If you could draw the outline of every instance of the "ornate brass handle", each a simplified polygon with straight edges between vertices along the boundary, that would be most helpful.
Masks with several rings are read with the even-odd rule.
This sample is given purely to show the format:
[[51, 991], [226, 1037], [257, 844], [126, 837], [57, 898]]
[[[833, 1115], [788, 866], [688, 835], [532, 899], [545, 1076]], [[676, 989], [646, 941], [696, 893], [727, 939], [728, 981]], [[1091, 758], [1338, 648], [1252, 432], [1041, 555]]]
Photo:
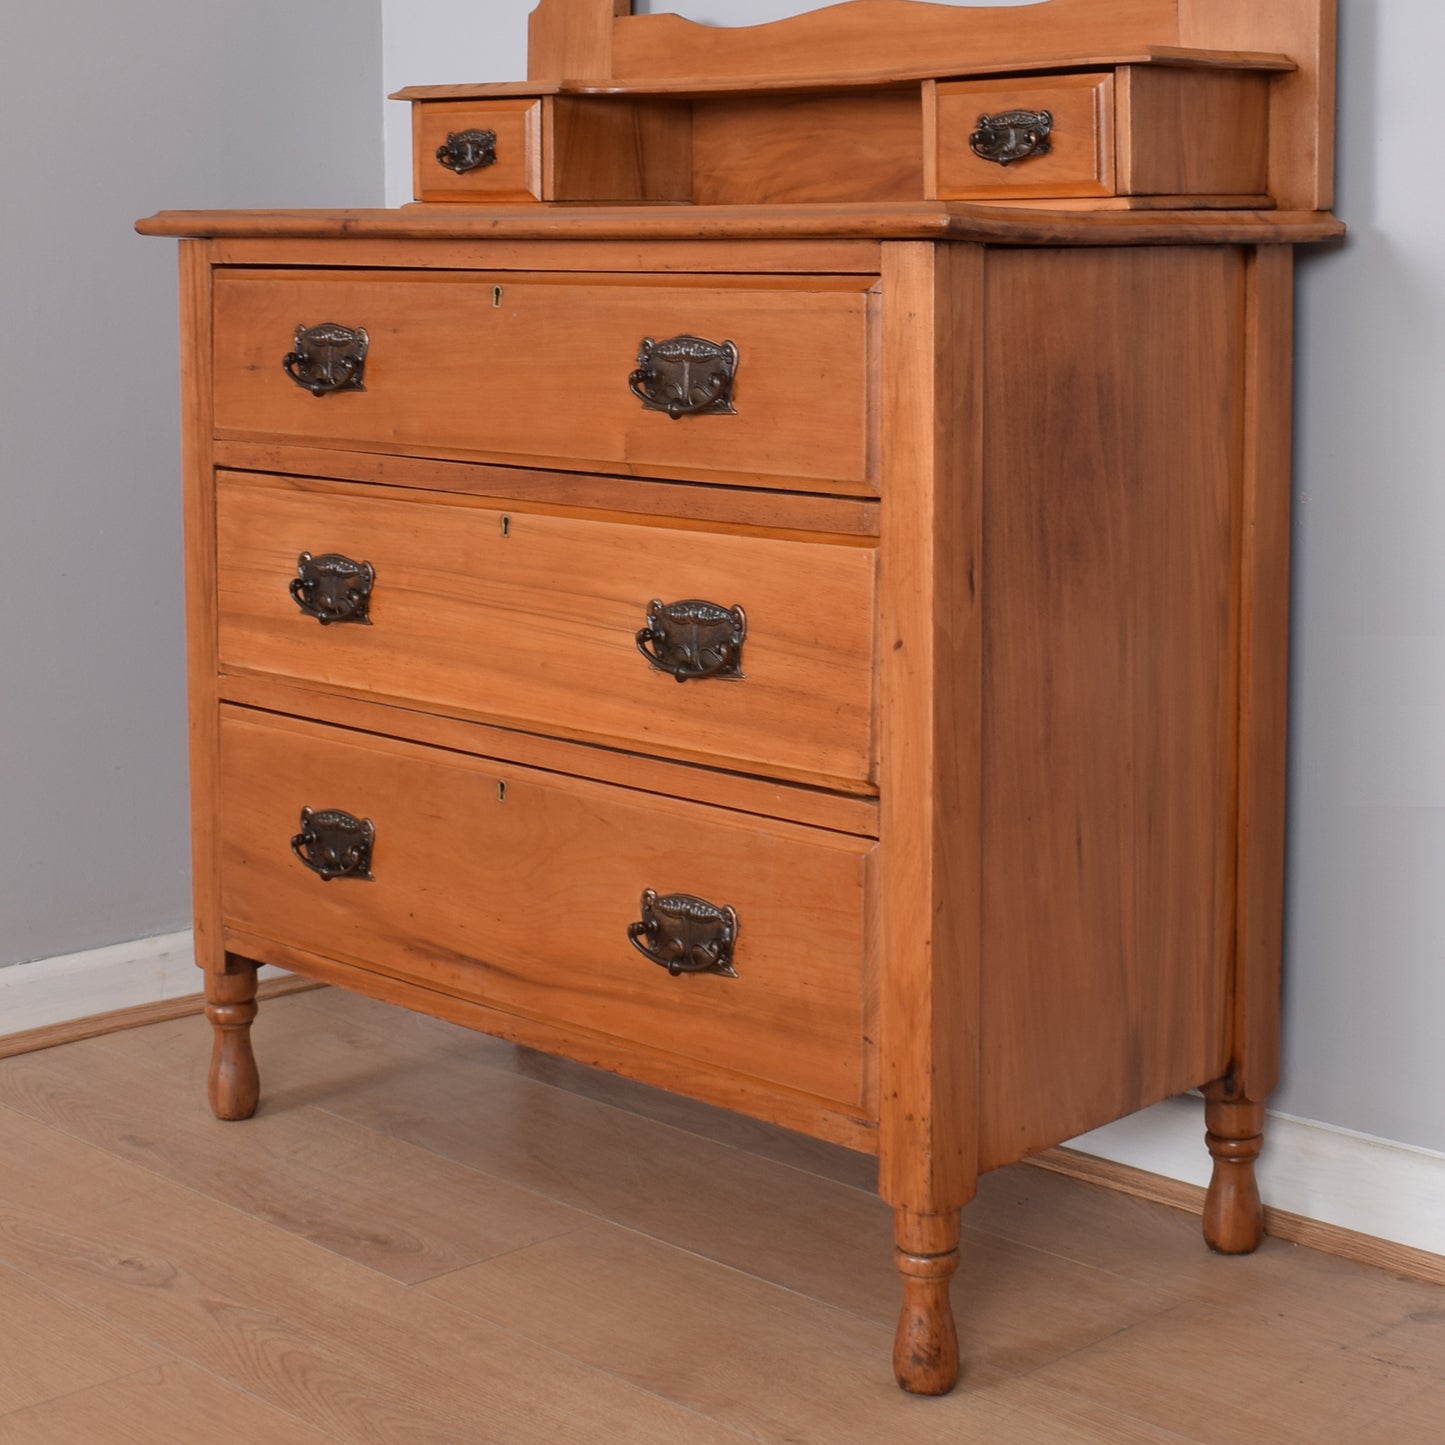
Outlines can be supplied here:
[[975, 155], [1003, 166], [1031, 157], [1050, 154], [1052, 148], [1049, 138], [1054, 123], [1050, 111], [1011, 110], [993, 115], [984, 114], [980, 116], [977, 129], [969, 135], [969, 145]]
[[315, 810], [303, 806], [300, 816], [301, 831], [291, 839], [291, 850], [301, 862], [327, 882], [339, 876], [374, 881], [370, 868], [375, 829], [371, 819], [359, 819], [342, 810]]
[[287, 375], [299, 386], [317, 396], [350, 390], [363, 390], [364, 363], [369, 346], [369, 336], [363, 328], [350, 328], [334, 323], [324, 323], [309, 328], [302, 324], [297, 326], [294, 339], [294, 349], [283, 357], [282, 365]]
[[746, 635], [746, 615], [740, 606], [725, 608], [706, 600], [690, 599], [664, 605], [660, 599], [653, 599], [648, 606], [646, 625], [636, 635], [637, 650], [657, 669], [669, 673], [679, 682], [706, 678], [742, 679], [741, 652]]
[[740, 354], [732, 341], [715, 343], [689, 334], [660, 342], [646, 337], [640, 344], [637, 369], [629, 376], [629, 390], [642, 401], [644, 409], [664, 412], [676, 421], [685, 415], [716, 414], [736, 414], [731, 398]]
[[323, 626], [338, 622], [351, 622], [372, 625], [368, 613], [369, 601], [376, 574], [370, 562], [357, 562], [335, 553], [315, 557], [304, 551], [298, 559], [298, 576], [289, 582], [290, 594], [304, 614], [316, 618]]
[[494, 130], [469, 129], [448, 134], [445, 142], [437, 148], [436, 159], [443, 166], [459, 174], [491, 166], [497, 162], [496, 147], [497, 136]]
[[660, 895], [650, 888], [641, 895], [641, 921], [628, 925], [628, 938], [641, 954], [673, 975], [711, 973], [736, 978], [733, 955], [739, 928], [738, 916], [732, 906], [718, 906], [689, 894]]

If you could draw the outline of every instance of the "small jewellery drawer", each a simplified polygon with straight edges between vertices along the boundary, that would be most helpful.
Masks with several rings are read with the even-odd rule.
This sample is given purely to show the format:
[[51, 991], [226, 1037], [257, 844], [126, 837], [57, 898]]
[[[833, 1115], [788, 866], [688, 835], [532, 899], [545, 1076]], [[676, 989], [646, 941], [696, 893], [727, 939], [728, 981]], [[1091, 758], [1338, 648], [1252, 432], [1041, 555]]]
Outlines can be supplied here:
[[940, 197], [1110, 196], [1114, 189], [1114, 74], [1109, 72], [1012, 81], [940, 83], [937, 87], [937, 192]]
[[224, 671], [262, 673], [576, 738], [864, 792], [873, 778], [873, 628], [875, 557], [871, 546], [765, 537], [621, 520], [498, 509], [459, 498], [222, 472], [217, 482], [217, 571], [220, 663]]
[[475, 458], [681, 477], [717, 477], [835, 492], [866, 492], [872, 473], [870, 348], [874, 326], [873, 281], [866, 277], [664, 277], [511, 273], [219, 270], [214, 289], [215, 428], [231, 439], [275, 439], [361, 450]]
[[1113, 70], [1011, 80], [939, 83], [935, 95], [935, 195], [942, 199], [1132, 197], [1192, 198], [1193, 204], [1268, 204], [1269, 73], [1223, 68], [1126, 65]]
[[220, 726], [222, 906], [227, 927], [517, 1013], [650, 1047], [858, 1109], [863, 1095], [866, 905], [869, 840], [298, 721], [225, 708]]
[[542, 197], [542, 103], [540, 99], [446, 102], [413, 106], [414, 172], [417, 201], [536, 202]]

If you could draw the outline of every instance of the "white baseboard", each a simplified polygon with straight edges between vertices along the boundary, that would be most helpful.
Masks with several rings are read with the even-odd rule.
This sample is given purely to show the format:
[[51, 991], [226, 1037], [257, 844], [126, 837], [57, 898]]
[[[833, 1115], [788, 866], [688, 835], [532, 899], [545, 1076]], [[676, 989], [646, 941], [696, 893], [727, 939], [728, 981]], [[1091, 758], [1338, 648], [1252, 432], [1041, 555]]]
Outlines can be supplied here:
[[[1258, 1172], [1265, 1205], [1367, 1235], [1445, 1256], [1445, 1155], [1282, 1114], [1269, 1114]], [[1209, 1182], [1210, 1160], [1204, 1142], [1204, 1105], [1197, 1097], [1181, 1097], [1140, 1112], [1069, 1142], [1069, 1148], [1203, 1187]]]
[[[192, 931], [186, 930], [81, 952], [0, 968], [0, 1037], [122, 1009], [202, 992], [202, 982], [195, 964]], [[266, 967], [261, 977], [281, 977], [284, 971]]]
[[[1445, 1155], [1283, 1115], [1270, 1115], [1258, 1174], [1266, 1204], [1290, 1213], [1445, 1256]], [[0, 1036], [200, 992], [189, 930], [0, 969]], [[1207, 1185], [1211, 1165], [1204, 1143], [1203, 1103], [1195, 1097], [1170, 1100], [1069, 1142], [1082, 1152], [1200, 1186]], [[284, 977], [282, 969], [265, 968], [262, 977]]]

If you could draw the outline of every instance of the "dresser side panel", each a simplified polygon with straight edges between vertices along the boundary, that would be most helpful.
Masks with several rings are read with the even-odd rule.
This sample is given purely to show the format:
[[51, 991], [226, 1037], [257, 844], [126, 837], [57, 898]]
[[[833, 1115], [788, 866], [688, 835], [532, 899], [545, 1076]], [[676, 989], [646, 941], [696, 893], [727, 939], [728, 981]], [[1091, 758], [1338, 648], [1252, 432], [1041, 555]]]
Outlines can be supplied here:
[[215, 542], [215, 503], [212, 463], [211, 269], [208, 242], [182, 241], [179, 247], [181, 358], [183, 508], [192, 871], [195, 958], [200, 967], [217, 974], [226, 968], [221, 932], [220, 861], [215, 821], [219, 810], [218, 755], [218, 663]]
[[880, 1007], [880, 1193], [895, 1208], [934, 1219], [970, 1200], [977, 1178], [979, 971], [980, 590], [982, 336], [984, 253], [980, 247], [903, 244], [886, 249], [883, 274], [882, 517], [880, 551], [880, 888], [882, 903], [882, 977]]
[[1237, 249], [990, 252], [988, 299], [985, 543], [983, 1166], [996, 1166], [1220, 1075], [1226, 1054], [1234, 920], [1239, 618], [1236, 576], [1242, 459], [1245, 260]]

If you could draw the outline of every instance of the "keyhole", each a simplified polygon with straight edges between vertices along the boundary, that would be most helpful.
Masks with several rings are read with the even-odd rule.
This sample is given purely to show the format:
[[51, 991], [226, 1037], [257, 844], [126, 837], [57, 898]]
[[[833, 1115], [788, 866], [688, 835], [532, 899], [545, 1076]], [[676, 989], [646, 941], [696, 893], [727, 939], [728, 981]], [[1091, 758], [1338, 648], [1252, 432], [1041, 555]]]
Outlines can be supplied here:
[[499, 781], [497, 785], [498, 799], [499, 803], [505, 803], [506, 799], [507, 785], [505, 781]]
[[494, 285], [492, 295], [492, 300], [494, 308], [500, 309], [502, 302], [503, 289], [501, 285]]
[[501, 519], [501, 534], [503, 538], [508, 538], [510, 534], [510, 516], [504, 514]]

